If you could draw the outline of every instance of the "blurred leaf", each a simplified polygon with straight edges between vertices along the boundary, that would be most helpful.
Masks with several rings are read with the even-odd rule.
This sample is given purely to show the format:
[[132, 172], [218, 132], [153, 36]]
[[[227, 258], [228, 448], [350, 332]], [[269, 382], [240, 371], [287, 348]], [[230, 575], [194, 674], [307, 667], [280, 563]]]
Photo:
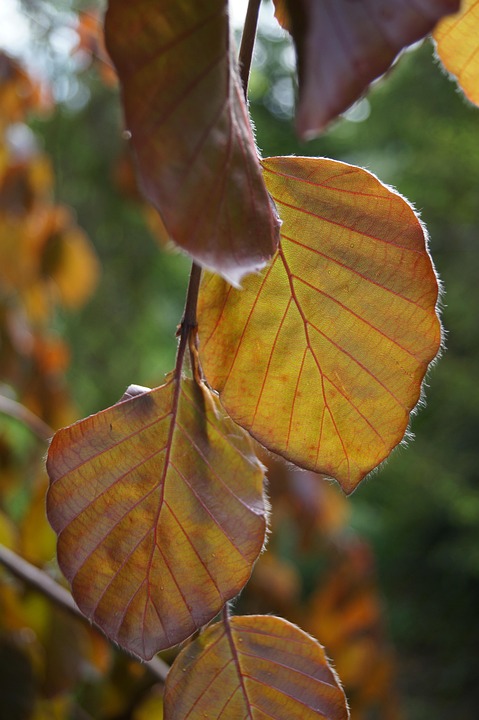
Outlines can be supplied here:
[[436, 28], [433, 34], [436, 45], [437, 53], [445, 68], [456, 77], [457, 81], [467, 97], [472, 102], [479, 106], [479, 0], [462, 0], [460, 11], [455, 15], [442, 21]]
[[346, 720], [349, 716], [344, 695], [333, 672], [328, 664], [322, 647], [312, 638], [295, 626], [283, 619], [269, 616], [245, 616], [232, 618], [211, 626], [181, 652], [173, 665], [167, 678], [164, 701], [166, 720], [201, 720], [205, 717], [214, 717], [220, 720], [231, 718], [269, 718], [273, 720], [307, 720], [315, 718], [326, 720]]
[[78, 35], [78, 44], [74, 51], [89, 54], [99, 71], [100, 76], [105, 85], [113, 88], [117, 83], [117, 78], [116, 73], [111, 63], [105, 47], [103, 28], [103, 17], [99, 10], [92, 5], [89, 9], [78, 13], [76, 31]]
[[245, 584], [264, 542], [265, 516], [263, 493], [263, 467], [254, 456], [248, 436], [225, 416], [218, 401], [203, 384], [169, 375], [164, 386], [150, 391], [132, 386], [121, 403], [58, 432], [50, 445], [47, 466], [51, 481], [47, 504], [48, 517], [58, 536], [58, 560], [80, 608], [111, 638], [138, 656], [148, 658], [161, 649], [179, 643], [215, 616], [226, 601], [236, 595]]
[[162, 720], [163, 716], [163, 691], [159, 688], [154, 688], [142, 702], [133, 710], [132, 720]]
[[345, 536], [338, 551], [330, 552], [330, 570], [321, 580], [304, 609], [305, 626], [308, 631], [317, 635], [326, 646], [347, 692], [354, 718], [368, 718], [372, 708], [382, 708], [378, 717], [390, 719], [399, 717], [399, 706], [394, 689], [394, 669], [392, 653], [385, 636], [383, 614], [377, 587], [373, 557], [369, 545], [351, 536]]
[[34, 712], [29, 720], [69, 720], [72, 716], [72, 700], [68, 697], [59, 697], [49, 700], [40, 699], [36, 704]]
[[8, 124], [21, 122], [29, 112], [33, 110], [37, 112], [48, 109], [50, 104], [45, 88], [41, 88], [21, 66], [17, 61], [0, 51], [0, 106], [2, 110], [0, 114], [0, 130], [4, 129]]
[[213, 0], [200, 2], [156, 0], [110, 0], [106, 21], [106, 41], [121, 81], [126, 120], [137, 157], [140, 176], [145, 193], [158, 209], [171, 238], [200, 264], [221, 274], [236, 285], [245, 274], [263, 267], [277, 247], [279, 223], [265, 188], [231, 45], [226, 0]]
[[385, 72], [404, 48], [428, 34], [444, 15], [457, 11], [460, 0], [393, 0], [386, 3], [382, 0], [359, 1], [343, 0], [274, 0], [276, 7], [276, 17], [292, 34], [297, 48], [299, 80], [299, 102], [296, 121], [298, 132], [303, 138], [314, 137], [358, 99], [373, 81]]
[[17, 550], [18, 540], [18, 534], [15, 525], [5, 513], [0, 510], [0, 544], [10, 549]]
[[43, 483], [37, 485], [32, 493], [28, 507], [21, 523], [20, 532], [20, 553], [23, 558], [34, 565], [41, 566], [50, 561], [55, 557], [56, 544], [56, 537], [47, 520], [45, 513], [45, 494], [47, 487], [47, 483]]
[[68, 308], [77, 308], [83, 305], [93, 292], [98, 281], [99, 269], [98, 261], [91, 245], [85, 233], [79, 227], [71, 226], [64, 228], [61, 234], [53, 233], [49, 238], [44, 250], [43, 265], [43, 271], [53, 284], [63, 305]]
[[[255, 607], [263, 608], [265, 612], [273, 612], [290, 619], [291, 610], [298, 607], [301, 594], [301, 582], [298, 569], [294, 563], [286, 561], [278, 557], [269, 546], [268, 552], [262, 554], [255, 565], [252, 577], [247, 587], [247, 593], [254, 598]], [[285, 526], [277, 528], [279, 532], [285, 531]], [[244, 599], [244, 593], [242, 593], [242, 602]]]
[[440, 345], [440, 325], [436, 312], [438, 286], [420, 222], [407, 202], [365, 170], [330, 160], [306, 158], [270, 158], [264, 161], [266, 183], [283, 216], [281, 247], [267, 271], [247, 279], [239, 292], [214, 275], [205, 275], [199, 295], [200, 356], [208, 383], [219, 392], [227, 413], [268, 448], [300, 466], [336, 478], [348, 494], [368, 472], [381, 463], [404, 437], [410, 413], [419, 399], [422, 380]]

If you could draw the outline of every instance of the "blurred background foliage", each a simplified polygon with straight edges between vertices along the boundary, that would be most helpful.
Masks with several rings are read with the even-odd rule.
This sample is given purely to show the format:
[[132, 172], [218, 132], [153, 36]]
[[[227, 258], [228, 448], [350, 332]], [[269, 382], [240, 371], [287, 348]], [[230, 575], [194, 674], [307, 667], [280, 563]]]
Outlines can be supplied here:
[[[479, 110], [470, 107], [438, 66], [429, 41], [404, 54], [397, 66], [319, 140], [301, 145], [293, 133], [294, 55], [288, 38], [266, 17], [258, 38], [250, 89], [251, 111], [263, 155], [294, 154], [326, 156], [367, 167], [413, 202], [429, 230], [435, 264], [444, 284], [443, 311], [447, 351], [429, 375], [427, 404], [412, 421], [415, 440], [402, 448], [347, 501], [330, 486], [273, 464], [270, 474], [274, 532], [270, 552], [261, 557], [251, 583], [238, 602], [238, 611], [283, 613], [317, 636], [326, 646], [346, 684], [353, 703], [353, 719], [474, 720], [479, 700], [477, 672], [479, 581], [479, 324], [476, 317], [479, 306]], [[0, 362], [2, 394], [20, 401], [55, 428], [114, 403], [131, 382], [156, 386], [174, 363], [176, 326], [181, 319], [189, 262], [166, 248], [162, 225], [138, 195], [123, 129], [115, 81], [102, 50], [92, 4], [61, 0], [25, 0], [17, 6], [28, 27], [28, 40], [20, 54], [29, 72], [14, 67], [6, 56], [0, 56], [0, 260]], [[2, 573], [0, 640], [0, 696], [12, 702], [6, 718], [153, 718], [161, 714], [161, 700], [146, 670], [112, 652], [94, 633], [49, 608], [47, 603]], [[41, 464], [42, 447], [18, 422], [0, 416], [0, 540], [33, 562], [55, 573], [53, 541], [42, 512], [46, 481]], [[5, 669], [24, 680], [23, 692], [15, 693]], [[58, 633], [70, 643], [73, 655], [63, 652]], [[30, 699], [41, 684], [41, 701]], [[43, 90], [31, 77], [44, 78]], [[75, 11], [88, 10], [79, 20]]]

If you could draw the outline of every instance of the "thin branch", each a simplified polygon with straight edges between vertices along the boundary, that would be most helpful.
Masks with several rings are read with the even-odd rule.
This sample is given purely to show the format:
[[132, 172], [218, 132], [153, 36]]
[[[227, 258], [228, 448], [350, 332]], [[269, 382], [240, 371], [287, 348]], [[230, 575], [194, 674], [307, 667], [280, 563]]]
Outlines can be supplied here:
[[0, 412], [19, 421], [24, 425], [43, 442], [48, 442], [54, 434], [54, 430], [47, 425], [44, 421], [21, 404], [7, 397], [0, 395]]
[[[14, 575], [45, 596], [53, 603], [75, 617], [90, 624], [89, 620], [83, 615], [69, 592], [50, 577], [47, 573], [31, 564], [9, 549], [0, 544], [0, 563]], [[154, 677], [164, 683], [170, 667], [160, 657], [155, 657], [145, 663]], [[92, 627], [103, 635], [98, 627], [93, 624]]]
[[242, 37], [239, 54], [240, 76], [244, 94], [246, 98], [253, 52], [256, 35], [260, 5], [262, 0], [249, 0]]
[[199, 289], [201, 278], [201, 268], [193, 261], [191, 269], [189, 282], [183, 317], [177, 335], [179, 335], [180, 339], [177, 355], [175, 371], [178, 380], [181, 376], [185, 352], [188, 346], [192, 332], [196, 330], [197, 326], [197, 305]]
[[181, 324], [181, 329], [188, 335], [190, 330], [197, 326], [197, 303], [200, 280], [201, 280], [201, 268], [193, 262], [191, 271], [188, 289], [183, 318]]

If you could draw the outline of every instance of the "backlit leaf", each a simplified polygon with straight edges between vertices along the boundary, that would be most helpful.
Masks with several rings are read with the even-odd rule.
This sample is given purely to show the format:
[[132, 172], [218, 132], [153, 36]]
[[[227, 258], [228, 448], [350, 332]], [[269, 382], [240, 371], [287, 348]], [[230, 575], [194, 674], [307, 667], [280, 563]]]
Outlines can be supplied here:
[[171, 373], [162, 387], [150, 391], [134, 386], [121, 403], [56, 433], [50, 448], [47, 465], [51, 481], [47, 506], [49, 520], [58, 535], [58, 560], [80, 608], [114, 640], [133, 653], [147, 659], [161, 649], [182, 641], [217, 614], [226, 601], [237, 594], [246, 582], [264, 541], [265, 513], [263, 494], [263, 468], [254, 455], [248, 435], [225, 416], [217, 399], [204, 386], [184, 378], [180, 381]]
[[223, 720], [237, 719], [267, 720], [346, 720], [349, 716], [344, 695], [319, 643], [295, 626], [283, 619], [269, 616], [247, 616], [232, 618], [210, 627], [180, 653], [168, 675], [165, 690], [165, 720], [202, 720], [207, 717]]
[[302, 467], [336, 478], [347, 493], [353, 490], [365, 474], [378, 465], [403, 438], [411, 412], [420, 397], [421, 381], [440, 346], [441, 334], [436, 309], [438, 287], [421, 224], [406, 201], [365, 170], [332, 160], [290, 157], [264, 160], [265, 179], [283, 220], [281, 246], [270, 267], [260, 275], [246, 279], [242, 292], [233, 289], [218, 277], [205, 275], [199, 297], [200, 356], [207, 380], [219, 393], [226, 411], [265, 446]]
[[132, 134], [132, 141], [145, 194], [159, 210], [169, 235], [200, 264], [221, 274], [235, 285], [246, 274], [262, 267], [275, 251], [279, 237], [278, 222], [265, 188], [231, 45], [226, 0], [182, 0], [173, 3], [169, 0], [110, 0], [106, 21], [107, 46], [120, 77], [127, 125]]
[[275, 0], [277, 17], [292, 33], [297, 48], [299, 79], [299, 104], [297, 114], [298, 133], [304, 137], [314, 137], [363, 94], [370, 83], [385, 72], [404, 48], [428, 34], [444, 15], [457, 11], [461, 0], [361, 0]]
[[459, 13], [442, 21], [435, 30], [433, 36], [436, 43], [437, 53], [446, 69], [456, 77], [459, 84], [470, 101], [479, 106], [479, 0], [462, 0], [461, 9]]

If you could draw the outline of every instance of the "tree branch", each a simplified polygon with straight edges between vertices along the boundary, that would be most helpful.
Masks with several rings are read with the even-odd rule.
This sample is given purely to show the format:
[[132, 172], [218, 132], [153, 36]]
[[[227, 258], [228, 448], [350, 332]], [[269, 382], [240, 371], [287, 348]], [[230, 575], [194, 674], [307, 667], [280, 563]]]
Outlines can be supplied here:
[[0, 395], [0, 412], [19, 421], [24, 425], [43, 442], [48, 442], [54, 434], [54, 430], [47, 425], [44, 421], [21, 404], [5, 396]]
[[[95, 630], [103, 635], [99, 629], [86, 618], [80, 610], [69, 592], [50, 577], [47, 573], [31, 564], [6, 547], [0, 544], [0, 563], [14, 575], [45, 596], [56, 605], [75, 617], [89, 623]], [[170, 667], [160, 657], [156, 657], [144, 663], [156, 679], [164, 683]]]
[[253, 52], [256, 35], [260, 5], [262, 0], [249, 0], [241, 42], [239, 54], [240, 76], [245, 97], [247, 100], [247, 91]]

